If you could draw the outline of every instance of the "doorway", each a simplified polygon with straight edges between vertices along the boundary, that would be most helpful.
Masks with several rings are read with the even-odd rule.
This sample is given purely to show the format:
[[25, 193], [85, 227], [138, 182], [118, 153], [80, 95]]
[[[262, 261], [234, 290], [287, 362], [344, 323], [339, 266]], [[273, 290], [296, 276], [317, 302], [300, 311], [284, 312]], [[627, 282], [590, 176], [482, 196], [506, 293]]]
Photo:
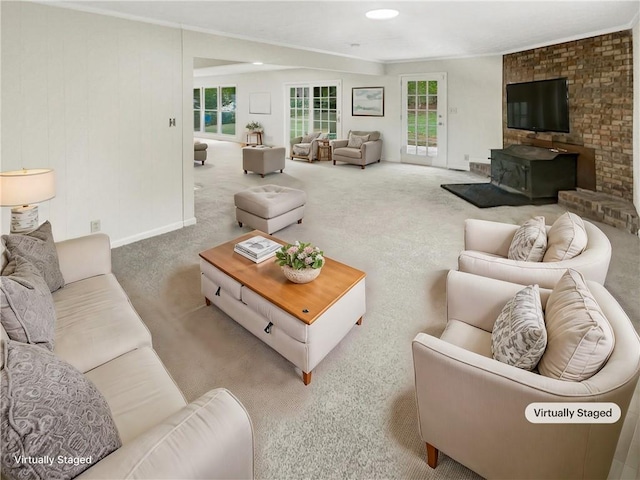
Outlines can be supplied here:
[[446, 73], [435, 73], [406, 76], [401, 77], [402, 101], [402, 135], [401, 162], [443, 167], [447, 167], [447, 138], [446, 115], [447, 110], [446, 99]]

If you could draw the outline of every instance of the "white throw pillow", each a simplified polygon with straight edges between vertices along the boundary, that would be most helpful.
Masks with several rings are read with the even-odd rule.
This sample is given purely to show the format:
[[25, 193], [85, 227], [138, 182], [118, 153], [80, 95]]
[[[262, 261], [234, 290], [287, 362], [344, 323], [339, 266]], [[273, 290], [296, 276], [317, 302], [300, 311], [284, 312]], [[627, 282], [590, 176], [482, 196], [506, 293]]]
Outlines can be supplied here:
[[501, 362], [529, 371], [534, 370], [545, 350], [547, 338], [538, 285], [527, 286], [506, 303], [494, 325], [491, 338], [492, 342], [491, 346], [493, 358]]
[[548, 233], [548, 244], [546, 252], [543, 259], [544, 262], [554, 262], [571, 259], [583, 252], [587, 244], [587, 236], [583, 220], [578, 215], [568, 212], [566, 212], [557, 219], [553, 224]]
[[517, 260], [539, 262], [543, 259], [547, 245], [547, 235], [545, 225], [545, 218], [542, 216], [537, 216], [525, 222], [515, 233], [508, 251], [508, 259]]
[[347, 147], [352, 148], [361, 148], [361, 147], [363, 143], [368, 141], [369, 139], [369, 135], [362, 136], [351, 134], [349, 136]]
[[320, 132], [316, 132], [318, 133], [311, 133], [306, 135], [302, 137], [301, 143], [310, 143], [320, 135]]
[[545, 316], [548, 340], [547, 348], [538, 365], [539, 372], [543, 375], [561, 380], [580, 381], [590, 378], [605, 364], [611, 353], [615, 343], [613, 330], [587, 286], [583, 277], [579, 272], [570, 269], [560, 279], [551, 293], [546, 306]]

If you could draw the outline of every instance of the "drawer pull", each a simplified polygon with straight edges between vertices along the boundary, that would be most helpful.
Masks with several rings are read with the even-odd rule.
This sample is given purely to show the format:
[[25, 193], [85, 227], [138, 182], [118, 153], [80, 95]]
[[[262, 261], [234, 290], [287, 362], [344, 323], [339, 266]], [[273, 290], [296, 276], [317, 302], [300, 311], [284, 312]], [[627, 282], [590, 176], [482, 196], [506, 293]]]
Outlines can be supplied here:
[[220, 296], [221, 287], [219, 286], [215, 294], [215, 296]]
[[271, 323], [270, 321], [264, 330], [265, 333], [270, 334], [271, 332], [271, 328], [273, 325], [272, 321]]

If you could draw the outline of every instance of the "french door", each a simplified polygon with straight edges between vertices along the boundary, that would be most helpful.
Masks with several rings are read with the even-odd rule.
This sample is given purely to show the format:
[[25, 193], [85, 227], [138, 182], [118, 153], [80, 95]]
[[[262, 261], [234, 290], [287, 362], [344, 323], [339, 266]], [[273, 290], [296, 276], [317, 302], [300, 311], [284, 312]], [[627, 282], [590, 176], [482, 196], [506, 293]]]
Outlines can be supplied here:
[[443, 167], [447, 167], [446, 88], [446, 73], [403, 76], [401, 80], [402, 90], [402, 139], [401, 158], [402, 162]]
[[327, 134], [330, 139], [336, 139], [340, 132], [341, 96], [341, 85], [340, 81], [289, 85], [285, 86], [286, 92], [287, 130], [289, 134], [289, 139], [310, 133], [319, 131]]

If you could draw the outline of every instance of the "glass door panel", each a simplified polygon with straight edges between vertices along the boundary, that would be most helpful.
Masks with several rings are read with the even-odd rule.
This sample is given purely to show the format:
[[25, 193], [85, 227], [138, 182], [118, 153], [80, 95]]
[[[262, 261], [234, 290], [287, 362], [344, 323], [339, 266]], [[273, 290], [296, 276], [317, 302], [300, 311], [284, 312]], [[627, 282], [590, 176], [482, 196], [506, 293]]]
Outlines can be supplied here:
[[403, 141], [401, 157], [403, 162], [429, 165], [446, 166], [446, 124], [445, 119], [446, 105], [446, 74], [426, 74], [428, 75], [403, 77], [402, 81], [403, 129]]

